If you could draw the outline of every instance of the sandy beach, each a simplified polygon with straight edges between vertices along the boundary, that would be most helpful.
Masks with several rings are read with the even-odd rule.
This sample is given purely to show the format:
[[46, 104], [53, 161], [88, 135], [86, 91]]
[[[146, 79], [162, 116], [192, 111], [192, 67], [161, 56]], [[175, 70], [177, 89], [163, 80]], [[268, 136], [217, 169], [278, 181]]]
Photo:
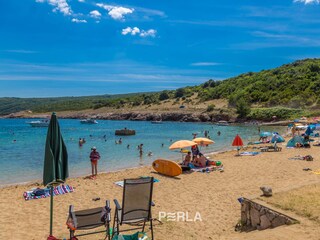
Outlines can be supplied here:
[[[245, 156], [235, 157], [236, 151], [227, 152], [211, 155], [211, 159], [222, 161], [225, 171], [221, 172], [183, 174], [175, 178], [166, 177], [155, 173], [151, 167], [144, 167], [109, 173], [99, 174], [97, 180], [92, 180], [81, 177], [68, 179], [66, 183], [76, 188], [75, 192], [56, 196], [54, 200], [54, 235], [59, 238], [68, 238], [69, 234], [65, 223], [67, 218], [69, 205], [73, 204], [77, 210], [103, 206], [106, 200], [121, 199], [123, 189], [113, 183], [126, 178], [133, 178], [141, 176], [153, 176], [161, 181], [154, 184], [153, 198], [156, 205], [153, 209], [153, 216], [158, 218], [159, 212], [188, 212], [189, 219], [193, 219], [196, 213], [200, 213], [202, 221], [191, 222], [179, 221], [169, 221], [163, 220], [162, 226], [156, 222], [154, 227], [155, 239], [253, 239], [320, 239], [320, 227], [319, 223], [297, 215], [287, 210], [285, 213], [300, 220], [300, 224], [279, 227], [274, 229], [244, 233], [235, 232], [234, 227], [240, 219], [240, 205], [237, 199], [242, 196], [251, 199], [259, 198], [261, 194], [259, 187], [265, 185], [272, 187], [274, 194], [313, 184], [320, 184], [320, 176], [307, 171], [303, 171], [303, 168], [320, 169], [319, 148], [314, 146], [309, 149], [287, 149], [282, 145], [283, 150], [279, 152], [267, 152], [254, 156]], [[25, 201], [22, 195], [24, 191], [37, 187], [37, 183], [2, 187], [0, 191], [0, 207], [1, 211], [0, 226], [0, 239], [46, 239], [49, 231], [49, 198]], [[288, 160], [289, 157], [311, 154], [315, 161]], [[103, 239], [103, 234], [83, 237], [79, 239]], [[95, 201], [91, 199], [101, 197], [101, 201]], [[112, 217], [114, 212], [114, 205], [112, 201]]]

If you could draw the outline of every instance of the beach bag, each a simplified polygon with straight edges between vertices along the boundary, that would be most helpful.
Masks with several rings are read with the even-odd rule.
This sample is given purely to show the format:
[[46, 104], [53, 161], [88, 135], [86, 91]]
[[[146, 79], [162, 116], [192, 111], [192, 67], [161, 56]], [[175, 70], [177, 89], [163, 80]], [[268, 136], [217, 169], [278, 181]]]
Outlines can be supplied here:
[[36, 196], [40, 196], [45, 195], [45, 190], [43, 189], [38, 188], [40, 189], [35, 189], [32, 193]]
[[123, 234], [116, 235], [111, 239], [113, 240], [150, 240], [150, 238], [145, 234], [147, 233], [141, 232], [137, 232], [131, 235], [121, 235]]
[[305, 158], [306, 161], [313, 161], [313, 157], [310, 155], [306, 155]]

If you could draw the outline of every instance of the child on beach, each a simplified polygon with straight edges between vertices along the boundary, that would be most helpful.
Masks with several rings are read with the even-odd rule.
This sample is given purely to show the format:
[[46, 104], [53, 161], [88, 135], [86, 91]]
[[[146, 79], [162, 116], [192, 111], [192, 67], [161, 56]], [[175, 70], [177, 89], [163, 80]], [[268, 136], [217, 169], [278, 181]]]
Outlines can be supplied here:
[[188, 151], [187, 155], [186, 155], [184, 160], [182, 164], [184, 166], [189, 166], [189, 162], [190, 164], [192, 159], [191, 153], [192, 152]]
[[98, 151], [96, 151], [96, 147], [92, 147], [90, 155], [90, 158], [92, 170], [92, 174], [91, 178], [94, 179], [96, 177], [97, 173], [97, 165], [99, 158], [100, 160], [100, 155]]

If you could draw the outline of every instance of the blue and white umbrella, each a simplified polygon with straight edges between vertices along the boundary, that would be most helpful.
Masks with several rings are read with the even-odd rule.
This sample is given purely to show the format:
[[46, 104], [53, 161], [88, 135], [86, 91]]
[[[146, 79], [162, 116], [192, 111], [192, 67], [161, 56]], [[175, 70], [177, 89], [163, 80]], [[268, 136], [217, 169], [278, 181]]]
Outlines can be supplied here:
[[313, 130], [312, 130], [310, 125], [309, 125], [306, 130], [305, 133], [306, 135], [310, 136], [311, 133], [313, 133]]
[[261, 134], [260, 132], [260, 137], [267, 137], [272, 135], [272, 133], [270, 132], [262, 132]]

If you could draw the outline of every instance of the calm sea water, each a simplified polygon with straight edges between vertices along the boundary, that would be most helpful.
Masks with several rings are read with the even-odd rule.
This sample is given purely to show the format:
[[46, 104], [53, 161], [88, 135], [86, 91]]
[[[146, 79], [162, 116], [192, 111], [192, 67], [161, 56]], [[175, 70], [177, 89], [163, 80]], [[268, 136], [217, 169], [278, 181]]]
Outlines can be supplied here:
[[[167, 148], [175, 141], [183, 139], [192, 139], [192, 134], [197, 133], [199, 137], [203, 137], [205, 130], [209, 131], [209, 135], [216, 143], [207, 147], [202, 147], [201, 151], [205, 153], [226, 150], [231, 148], [232, 141], [236, 134], [240, 134], [245, 143], [251, 141], [255, 141], [259, 139], [258, 129], [257, 126], [220, 126], [204, 123], [194, 123], [164, 122], [161, 124], [154, 124], [144, 121], [122, 121], [100, 120], [98, 124], [90, 125], [81, 124], [79, 120], [69, 119], [59, 119], [59, 122], [63, 137], [67, 147], [69, 158], [69, 176], [76, 176], [90, 174], [91, 170], [89, 158], [90, 150], [92, 146], [96, 146], [101, 156], [98, 167], [98, 171], [108, 172], [126, 168], [130, 168], [144, 165], [148, 165], [157, 158], [178, 159], [182, 157], [179, 151], [172, 151]], [[47, 128], [35, 128], [26, 123], [35, 119], [0, 119], [0, 181], [1, 185], [24, 182], [34, 180], [42, 179], [44, 156], [44, 149], [46, 138]], [[122, 137], [122, 144], [116, 144], [115, 141], [119, 140], [119, 136], [115, 136], [114, 131], [125, 127], [136, 130], [136, 135]], [[260, 131], [282, 131], [283, 127], [262, 127]], [[144, 148], [144, 155], [140, 158], [137, 146], [143, 142]], [[86, 143], [80, 148], [78, 142], [80, 137], [86, 139]], [[154, 154], [151, 156], [146, 156], [150, 150]], [[218, 131], [222, 132], [220, 136], [216, 135]], [[130, 145], [128, 149], [126, 145]]]

